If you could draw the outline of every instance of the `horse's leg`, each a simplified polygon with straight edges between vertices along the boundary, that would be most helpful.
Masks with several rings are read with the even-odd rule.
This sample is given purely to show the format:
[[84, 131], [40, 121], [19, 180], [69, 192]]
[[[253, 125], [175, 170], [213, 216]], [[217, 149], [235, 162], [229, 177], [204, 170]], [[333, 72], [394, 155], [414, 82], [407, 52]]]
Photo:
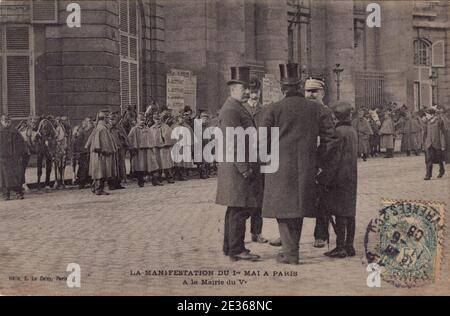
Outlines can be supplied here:
[[[47, 156], [46, 159], [46, 180], [45, 182], [46, 186], [50, 186], [50, 180], [52, 169], [52, 165], [53, 163], [52, 158]], [[55, 176], [56, 179], [56, 174]], [[55, 172], [56, 173], [56, 169]]]
[[61, 163], [61, 167], [60, 171], [61, 181], [63, 189], [65, 188], [65, 176], [66, 160], [67, 162], [66, 157], [66, 156], [65, 154]]
[[23, 175], [23, 179], [24, 183], [23, 185], [23, 189], [25, 192], [29, 192], [30, 190], [26, 183], [26, 170], [29, 163], [30, 157], [32, 155], [28, 154], [25, 154], [23, 157], [22, 161]]
[[59, 185], [58, 168], [59, 170], [58, 166], [58, 162], [56, 158], [55, 158], [53, 162], [54, 171], [55, 175], [55, 179], [54, 186], [52, 186], [56, 189], [59, 189]]
[[43, 165], [43, 158], [44, 158], [42, 153], [38, 152], [37, 157], [37, 187], [39, 191], [41, 188], [41, 180]]

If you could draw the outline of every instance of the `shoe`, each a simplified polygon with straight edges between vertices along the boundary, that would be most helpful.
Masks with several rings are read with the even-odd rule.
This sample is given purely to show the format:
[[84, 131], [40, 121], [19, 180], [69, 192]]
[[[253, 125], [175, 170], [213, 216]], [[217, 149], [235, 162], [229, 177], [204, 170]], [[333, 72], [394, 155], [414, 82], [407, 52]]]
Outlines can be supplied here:
[[[223, 253], [225, 256], [229, 256], [229, 255], [228, 251], [225, 251], [224, 249]], [[250, 250], [246, 248], [244, 248], [244, 252], [249, 253], [250, 253]]]
[[126, 188], [124, 187], [123, 186], [119, 184], [120, 185], [118, 185], [114, 187], [116, 190], [121, 190]]
[[353, 246], [347, 246], [345, 249], [346, 252], [348, 257], [352, 257], [356, 255], [356, 254], [355, 250]]
[[281, 238], [277, 238], [277, 239], [271, 241], [268, 243], [272, 246], [279, 247], [282, 245]]
[[144, 182], [139, 182], [138, 185], [140, 187], [144, 187]]
[[268, 241], [268, 240], [264, 238], [261, 234], [252, 234], [252, 242], [263, 243], [267, 243]]
[[112, 186], [110, 186], [107, 188], [111, 191], [116, 190], [116, 188]]
[[330, 251], [325, 253], [324, 255], [325, 255], [332, 258], [343, 258], [347, 257], [347, 254], [345, 249], [336, 248]]
[[230, 260], [233, 261], [246, 260], [251, 261], [255, 261], [261, 258], [259, 256], [245, 251], [239, 254], [233, 255], [230, 256]]
[[299, 264], [299, 259], [294, 257], [288, 257], [283, 254], [284, 253], [279, 253], [277, 256], [276, 260], [278, 263], [287, 264], [293, 264], [295, 265]]
[[168, 181], [167, 182], [170, 184], [176, 183], [171, 179], [170, 178], [166, 180]]
[[431, 180], [431, 176], [427, 176], [423, 179], [426, 180]]
[[101, 191], [94, 193], [99, 196], [102, 195], [110, 195], [110, 193], [104, 191]]
[[24, 200], [24, 195], [22, 194], [17, 194], [16, 197], [18, 200]]
[[437, 177], [438, 178], [442, 178], [444, 176], [445, 172], [440, 173], [442, 172], [440, 172]]
[[314, 243], [313, 247], [317, 248], [321, 248], [325, 247], [326, 243], [326, 241], [324, 241], [326, 240], [316, 239]]

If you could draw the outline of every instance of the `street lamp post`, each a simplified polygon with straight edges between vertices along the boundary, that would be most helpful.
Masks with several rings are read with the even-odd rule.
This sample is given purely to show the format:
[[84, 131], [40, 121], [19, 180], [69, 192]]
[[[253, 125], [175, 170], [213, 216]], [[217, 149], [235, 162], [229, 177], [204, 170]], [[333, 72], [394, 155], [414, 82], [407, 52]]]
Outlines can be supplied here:
[[432, 104], [430, 105], [434, 105], [437, 104], [437, 95], [438, 77], [437, 73], [434, 69], [432, 72], [432, 73], [429, 78], [431, 79], [432, 91]]
[[337, 101], [341, 100], [340, 99], [340, 75], [344, 70], [345, 69], [341, 67], [340, 64], [336, 64], [334, 68], [333, 67], [333, 71], [336, 75], [337, 94]]

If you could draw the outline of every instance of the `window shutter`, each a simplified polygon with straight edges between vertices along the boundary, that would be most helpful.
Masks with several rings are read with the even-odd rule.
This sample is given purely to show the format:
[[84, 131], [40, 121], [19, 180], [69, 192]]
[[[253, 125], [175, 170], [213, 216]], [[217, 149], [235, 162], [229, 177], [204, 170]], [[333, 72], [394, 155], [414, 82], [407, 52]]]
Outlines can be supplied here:
[[127, 62], [123, 61], [121, 63], [121, 104], [123, 109], [127, 107], [130, 103], [129, 84], [129, 65]]
[[58, 23], [58, 17], [57, 0], [32, 0], [32, 23], [43, 23], [47, 24], [52, 23]]
[[120, 38], [120, 55], [125, 58], [128, 58], [128, 37], [123, 35], [121, 35]]
[[120, 25], [120, 30], [124, 32], [128, 32], [128, 1], [126, 0], [119, 0], [119, 5]]
[[29, 31], [28, 27], [7, 27], [6, 30], [6, 49], [9, 50], [29, 50]]
[[15, 118], [22, 118], [27, 117], [30, 113], [30, 73], [29, 56], [7, 56], [7, 94], [8, 114]]
[[0, 54], [3, 50], [3, 25], [0, 25]]
[[431, 85], [427, 83], [421, 83], [420, 87], [421, 91], [420, 92], [421, 102], [420, 102], [422, 106], [427, 107], [429, 107], [431, 104], [431, 99], [432, 95], [431, 90]]
[[134, 38], [130, 37], [130, 58], [136, 60], [137, 60], [137, 40]]
[[430, 80], [431, 70], [431, 68], [429, 67], [420, 67], [420, 80], [421, 82], [428, 81]]
[[432, 67], [445, 67], [445, 47], [443, 39], [442, 41], [435, 42], [432, 46]]
[[2, 56], [0, 56], [0, 113], [3, 113], [3, 68], [2, 66], [3, 60]]
[[420, 81], [420, 68], [418, 67], [414, 67], [414, 81]]
[[137, 110], [138, 100], [138, 77], [137, 64], [130, 63], [130, 97], [131, 105], [135, 107]]
[[129, 0], [129, 33], [131, 33], [133, 35], [137, 35], [137, 13], [136, 0]]

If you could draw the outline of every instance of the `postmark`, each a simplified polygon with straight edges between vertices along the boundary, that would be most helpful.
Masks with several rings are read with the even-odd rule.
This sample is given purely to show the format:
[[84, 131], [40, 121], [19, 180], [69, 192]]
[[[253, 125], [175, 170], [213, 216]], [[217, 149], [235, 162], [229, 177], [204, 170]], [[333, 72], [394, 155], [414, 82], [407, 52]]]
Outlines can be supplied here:
[[369, 264], [376, 263], [380, 266], [381, 279], [398, 287], [415, 287], [434, 282], [439, 279], [443, 240], [445, 208], [445, 204], [436, 202], [388, 200], [382, 200], [378, 218], [372, 220], [368, 225], [364, 241], [366, 258]]

